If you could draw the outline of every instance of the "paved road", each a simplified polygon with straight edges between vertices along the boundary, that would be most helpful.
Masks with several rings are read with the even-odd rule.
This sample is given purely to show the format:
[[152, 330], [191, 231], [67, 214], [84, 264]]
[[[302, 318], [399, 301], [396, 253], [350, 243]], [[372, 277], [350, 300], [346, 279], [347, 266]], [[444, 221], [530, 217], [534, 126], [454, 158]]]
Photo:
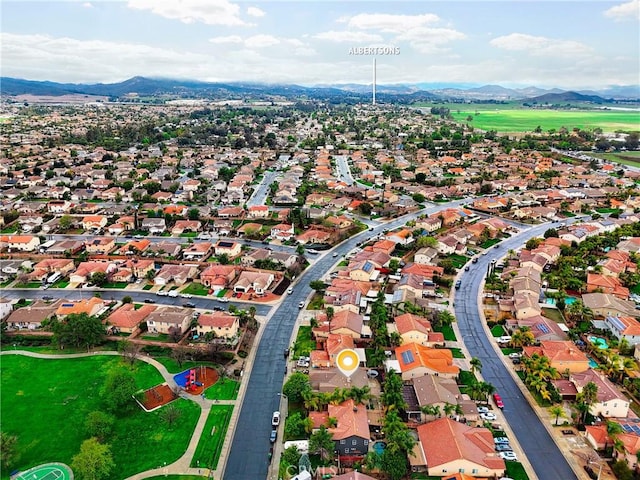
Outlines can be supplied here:
[[100, 292], [101, 296], [104, 300], [122, 300], [123, 297], [130, 296], [134, 302], [144, 302], [145, 299], [150, 299], [154, 304], [170, 306], [181, 306], [183, 303], [190, 302], [194, 303], [198, 309], [207, 309], [211, 310], [215, 306], [221, 307], [227, 310], [230, 305], [234, 305], [238, 308], [243, 309], [247, 309], [253, 305], [256, 309], [256, 314], [262, 316], [266, 315], [272, 307], [271, 306], [252, 302], [241, 302], [235, 301], [227, 303], [222, 303], [212, 299], [195, 296], [189, 299], [185, 299], [180, 297], [175, 298], [159, 296], [145, 291], [114, 289], [100, 289], [96, 288], [84, 289], [62, 289], [50, 288], [46, 290], [40, 289], [11, 289], [3, 288], [1, 293], [3, 298], [16, 299], [22, 298], [31, 299], [40, 299], [44, 296], [49, 296], [55, 299], [61, 298], [71, 300], [79, 300], [89, 298], [96, 292]]
[[247, 206], [249, 207], [257, 205], [266, 205], [266, 201], [269, 191], [269, 187], [275, 180], [278, 175], [280, 175], [280, 172], [267, 170], [264, 174], [263, 178], [260, 183], [255, 187], [254, 191], [251, 196], [247, 202]]
[[478, 263], [470, 265], [471, 269], [460, 277], [462, 285], [455, 295], [455, 311], [459, 328], [466, 346], [471, 355], [480, 359], [483, 365], [482, 375], [486, 381], [494, 385], [504, 401], [505, 406], [503, 413], [532, 466], [538, 478], [542, 480], [553, 479], [569, 480], [577, 478], [561, 452], [527, 400], [523, 397], [518, 386], [497, 354], [486, 333], [479, 314], [478, 297], [480, 286], [492, 259], [505, 255], [509, 249], [517, 249], [530, 238], [541, 235], [553, 225], [547, 224], [534, 227], [502, 242], [498, 249], [491, 249], [487, 255], [479, 257]]

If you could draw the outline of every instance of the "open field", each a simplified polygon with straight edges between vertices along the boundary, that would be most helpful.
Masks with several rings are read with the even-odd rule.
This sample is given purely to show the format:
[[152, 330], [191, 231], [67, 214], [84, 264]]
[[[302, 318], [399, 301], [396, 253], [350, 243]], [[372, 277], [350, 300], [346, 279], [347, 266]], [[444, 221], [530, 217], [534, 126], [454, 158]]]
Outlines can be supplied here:
[[196, 468], [198, 467], [216, 469], [221, 449], [233, 408], [231, 405], [212, 405], [210, 412], [193, 457], [190, 466]]
[[606, 153], [589, 153], [589, 155], [609, 161], [626, 165], [631, 166], [640, 167], [640, 151], [626, 151], [628, 152]]
[[[574, 110], [534, 109], [521, 107], [519, 102], [504, 105], [490, 104], [452, 104], [436, 105], [449, 108], [455, 120], [462, 123], [467, 123], [482, 130], [495, 130], [499, 132], [533, 132], [539, 125], [544, 133], [551, 129], [557, 130], [564, 127], [570, 130], [574, 128], [587, 129], [601, 128], [604, 132], [612, 132], [617, 130], [632, 131], [640, 131], [640, 111], [600, 110]], [[472, 121], [466, 122], [469, 115], [473, 117]]]
[[[45, 462], [62, 462], [69, 465], [73, 456], [79, 451], [81, 443], [88, 437], [85, 432], [85, 420], [88, 412], [105, 409], [99, 393], [109, 369], [121, 363], [121, 358], [100, 356], [77, 359], [45, 360], [19, 356], [4, 356], [0, 367], [2, 394], [0, 401], [1, 410], [12, 414], [3, 416], [2, 427], [4, 431], [18, 436], [18, 446], [21, 456], [18, 468], [23, 470]], [[195, 403], [180, 399], [173, 403], [181, 412], [180, 420], [170, 427], [161, 418], [162, 409], [148, 414], [135, 405], [129, 413], [117, 414], [113, 433], [109, 438], [116, 467], [111, 474], [113, 478], [125, 478], [135, 473], [175, 461], [184, 453], [198, 418], [200, 409]], [[142, 362], [137, 362], [134, 371], [137, 387], [145, 389], [162, 382], [162, 377], [154, 367]]]

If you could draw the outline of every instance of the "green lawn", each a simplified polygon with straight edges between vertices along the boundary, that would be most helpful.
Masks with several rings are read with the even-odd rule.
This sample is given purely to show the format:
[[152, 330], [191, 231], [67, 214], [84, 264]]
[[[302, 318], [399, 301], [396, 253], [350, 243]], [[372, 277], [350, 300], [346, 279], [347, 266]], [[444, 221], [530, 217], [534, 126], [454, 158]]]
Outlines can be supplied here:
[[485, 249], [490, 248], [494, 245], [500, 243], [501, 239], [497, 238], [492, 238], [494, 239], [489, 239], [479, 245], [479, 247], [483, 248]]
[[451, 350], [453, 358], [466, 358], [464, 354], [460, 348], [449, 348], [449, 350]]
[[501, 348], [501, 350], [504, 355], [508, 355], [512, 353], [521, 353], [522, 351], [522, 349], [518, 348]]
[[315, 292], [312, 297], [308, 304], [306, 309], [309, 310], [319, 310], [324, 308], [324, 305], [323, 294], [318, 292]]
[[179, 237], [186, 238], [193, 238], [197, 237], [198, 233], [199, 232], [184, 232], [180, 234]]
[[559, 310], [551, 308], [542, 308], [542, 315], [547, 318], [551, 319], [557, 323], [563, 323], [564, 319], [562, 314]]
[[311, 351], [316, 348], [316, 344], [312, 337], [311, 326], [300, 326], [297, 335], [293, 350], [293, 358], [296, 358], [300, 356], [308, 356]]
[[200, 283], [192, 282], [185, 288], [180, 293], [186, 293], [194, 295], [205, 296], [208, 294], [209, 288]]
[[457, 341], [457, 339], [454, 331], [451, 325], [443, 325], [440, 330], [443, 334], [445, 340], [450, 341]]
[[505, 462], [506, 466], [506, 476], [515, 480], [530, 480], [522, 464], [518, 462], [507, 461]]
[[633, 287], [629, 290], [633, 293], [638, 294], [640, 295], [640, 284], [639, 284], [634, 287]]
[[108, 282], [104, 284], [103, 283], [102, 288], [115, 289], [122, 289], [126, 288], [129, 284], [128, 282]]
[[159, 342], [172, 343], [176, 343], [166, 334], [158, 334], [156, 335], [152, 334], [148, 334], [150, 335], [145, 335], [141, 337], [142, 339], [147, 340]]
[[19, 283], [15, 285], [14, 284], [14, 288], [33, 289], [41, 288], [42, 284], [41, 282], [28, 282], [26, 283]]
[[476, 379], [475, 374], [470, 371], [462, 370], [461, 370], [459, 374], [459, 380], [460, 384], [465, 385], [470, 385], [476, 382], [477, 382], [477, 377]]
[[452, 254], [447, 257], [447, 258], [451, 260], [452, 260], [454, 267], [458, 269], [463, 267], [468, 261], [469, 260], [467, 257], [460, 255], [456, 254]]
[[146, 284], [142, 289], [142, 290], [147, 291], [152, 289], [153, 287], [153, 285], [151, 284]]
[[231, 400], [237, 399], [238, 390], [239, 390], [240, 383], [234, 380], [225, 377], [224, 381], [219, 381], [205, 391], [205, 397], [208, 399]]
[[594, 154], [590, 152], [589, 155], [596, 157], [605, 159], [614, 162], [626, 165], [633, 166], [640, 166], [640, 152], [636, 151], [626, 151], [628, 152], [606, 153], [596, 153]]
[[70, 283], [69, 280], [64, 279], [60, 279], [51, 286], [51, 288], [64, 288], [68, 287], [69, 283]]
[[[0, 399], [2, 411], [12, 413], [2, 417], [2, 430], [18, 436], [18, 447], [21, 453], [21, 463], [15, 467], [23, 469], [46, 462], [61, 462], [69, 464], [86, 437], [84, 423], [88, 412], [104, 408], [99, 392], [109, 368], [122, 363], [120, 358], [101, 356], [77, 359], [46, 360], [19, 356], [8, 356], [2, 358], [1, 377], [2, 395]], [[170, 464], [184, 453], [199, 415], [199, 407], [194, 403], [180, 399], [174, 403], [182, 412], [180, 420], [170, 428], [160, 420], [161, 409], [152, 413], [146, 413], [135, 405], [129, 414], [120, 414], [110, 441], [116, 466], [110, 478], [125, 478], [138, 472], [159, 466], [165, 461]], [[154, 367], [139, 361], [134, 368], [138, 388], [145, 389], [162, 382], [162, 377]]]
[[595, 208], [596, 212], [603, 214], [621, 213], [621, 210], [616, 208]]
[[212, 405], [208, 418], [191, 462], [191, 467], [198, 467], [216, 469], [225, 435], [232, 412], [234, 406], [228, 405]]
[[501, 325], [496, 325], [490, 329], [493, 337], [500, 337], [506, 335], [506, 333], [504, 329]]

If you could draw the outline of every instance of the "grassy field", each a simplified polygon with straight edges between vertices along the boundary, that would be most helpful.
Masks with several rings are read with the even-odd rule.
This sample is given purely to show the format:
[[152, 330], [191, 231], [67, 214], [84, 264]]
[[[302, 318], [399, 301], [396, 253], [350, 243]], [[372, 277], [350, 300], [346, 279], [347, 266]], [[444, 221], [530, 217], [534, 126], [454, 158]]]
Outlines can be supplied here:
[[182, 372], [187, 369], [202, 365], [210, 366], [214, 368], [218, 368], [218, 365], [212, 362], [200, 361], [184, 361], [181, 367], [172, 357], [155, 357], [155, 361], [156, 360], [167, 368], [168, 372], [174, 374]]
[[182, 293], [186, 293], [194, 295], [206, 296], [208, 294], [209, 288], [199, 283], [192, 282], [185, 288], [180, 292]]
[[636, 167], [640, 166], [640, 151], [627, 151], [629, 152], [606, 153], [589, 153], [589, 155], [606, 160], [630, 166], [634, 166]]
[[316, 344], [311, 335], [311, 326], [300, 326], [297, 335], [293, 350], [293, 357], [297, 358], [300, 356], [308, 356], [311, 350], [315, 349]]
[[[456, 121], [469, 124], [483, 130], [495, 130], [499, 132], [533, 132], [539, 125], [544, 132], [552, 129], [559, 130], [562, 126], [570, 130], [574, 128], [587, 129], [593, 129], [598, 127], [607, 132], [612, 132], [617, 130], [634, 131], [640, 130], [640, 115], [639, 111], [571, 110], [537, 109], [521, 107], [521, 103], [515, 102], [507, 105], [485, 104], [475, 104], [463, 105], [457, 104], [437, 105], [450, 108], [452, 115]], [[467, 122], [468, 116], [474, 117], [472, 121]]]
[[500, 337], [506, 335], [506, 333], [502, 326], [500, 325], [496, 325], [491, 328], [491, 332], [493, 337]]
[[[84, 423], [88, 412], [104, 409], [99, 393], [108, 370], [121, 362], [121, 358], [101, 356], [77, 359], [48, 360], [17, 356], [3, 357], [0, 369], [2, 393], [0, 404], [2, 411], [12, 413], [3, 416], [2, 425], [3, 431], [17, 435], [21, 459], [18, 468], [23, 469], [46, 462], [61, 462], [69, 464], [86, 438]], [[130, 414], [119, 414], [110, 441], [116, 466], [111, 478], [125, 478], [135, 473], [175, 461], [184, 453], [198, 418], [200, 409], [194, 403], [181, 399], [173, 403], [182, 413], [179, 421], [169, 428], [160, 418], [162, 409], [147, 414], [140, 408], [134, 407]], [[136, 384], [141, 390], [162, 382], [162, 377], [154, 367], [139, 361], [135, 367]]]
[[225, 377], [224, 381], [219, 381], [205, 391], [205, 397], [208, 399], [231, 400], [237, 399], [237, 397], [239, 386], [239, 382]]
[[191, 462], [191, 467], [196, 467], [216, 469], [221, 449], [229, 422], [233, 408], [231, 405], [212, 405], [211, 409], [197, 447]]

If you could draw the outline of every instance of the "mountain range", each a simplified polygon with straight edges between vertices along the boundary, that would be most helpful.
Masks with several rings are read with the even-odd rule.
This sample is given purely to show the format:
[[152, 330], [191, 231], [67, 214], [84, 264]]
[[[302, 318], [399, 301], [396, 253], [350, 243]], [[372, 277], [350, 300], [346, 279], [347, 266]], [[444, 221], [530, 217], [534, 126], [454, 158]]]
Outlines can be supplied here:
[[[217, 98], [221, 99], [250, 97], [272, 100], [278, 97], [292, 99], [308, 98], [341, 101], [360, 101], [371, 97], [371, 85], [357, 84], [332, 84], [305, 86], [290, 84], [268, 84], [235, 82], [225, 83], [215, 83], [192, 80], [162, 79], [137, 76], [121, 82], [106, 84], [77, 84], [27, 80], [0, 76], [0, 92], [2, 96], [16, 96], [23, 95], [46, 96], [79, 95], [102, 96], [118, 99], [134, 95], [141, 97], [158, 96], [177, 98]], [[430, 100], [452, 100], [473, 101], [492, 100], [497, 101], [520, 100], [540, 103], [579, 102], [607, 103], [620, 100], [640, 100], [640, 86], [616, 86], [596, 91], [589, 90], [567, 91], [559, 89], [542, 89], [534, 86], [523, 88], [507, 88], [497, 85], [476, 86], [469, 84], [437, 84], [419, 83], [412, 84], [376, 85], [377, 97], [381, 102], [392, 101], [403, 103]]]

